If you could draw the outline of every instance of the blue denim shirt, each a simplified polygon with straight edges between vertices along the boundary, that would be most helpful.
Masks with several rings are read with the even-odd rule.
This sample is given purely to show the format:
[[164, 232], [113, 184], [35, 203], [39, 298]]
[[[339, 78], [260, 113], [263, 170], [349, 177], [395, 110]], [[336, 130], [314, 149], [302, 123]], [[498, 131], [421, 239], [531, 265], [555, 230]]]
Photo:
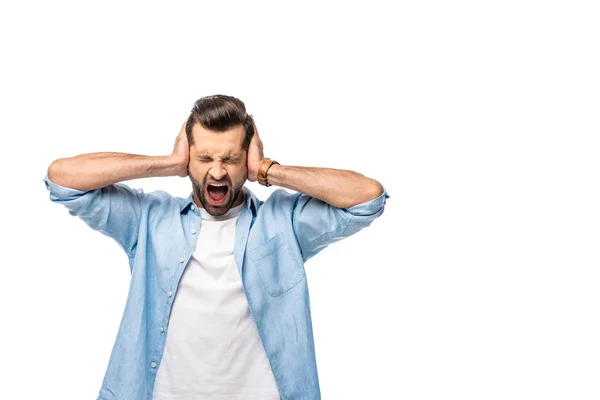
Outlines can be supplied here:
[[[305, 262], [327, 246], [361, 230], [383, 213], [386, 200], [389, 196], [386, 191], [373, 200], [347, 208], [337, 208], [303, 193], [290, 193], [283, 189], [274, 190], [266, 201], [260, 200], [244, 185], [245, 205], [237, 221], [234, 248], [234, 257], [241, 276], [250, 311], [254, 318], [282, 400], [320, 399], [308, 290], [304, 267]], [[92, 228], [114, 239], [128, 255], [131, 278], [125, 309], [98, 398], [105, 400], [151, 400], [153, 387], [164, 349], [171, 309], [183, 271], [195, 249], [202, 220], [191, 194], [186, 198], [175, 197], [162, 190], [147, 192], [118, 183], [94, 190], [85, 191], [64, 187], [51, 182], [46, 174], [44, 179], [51, 201], [64, 205], [72, 216], [77, 216]]]

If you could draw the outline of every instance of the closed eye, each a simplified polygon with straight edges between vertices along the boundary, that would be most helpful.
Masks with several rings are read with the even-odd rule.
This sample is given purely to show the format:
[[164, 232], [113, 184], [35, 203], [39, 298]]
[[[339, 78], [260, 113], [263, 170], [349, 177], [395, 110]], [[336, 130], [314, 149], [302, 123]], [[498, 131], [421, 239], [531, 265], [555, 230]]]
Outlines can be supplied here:
[[[233, 158], [227, 157], [226, 157], [222, 159], [222, 162], [230, 164], [235, 164], [239, 163], [241, 159], [238, 157]], [[197, 156], [197, 159], [201, 162], [211, 162], [213, 161], [212, 157], [202, 156]]]

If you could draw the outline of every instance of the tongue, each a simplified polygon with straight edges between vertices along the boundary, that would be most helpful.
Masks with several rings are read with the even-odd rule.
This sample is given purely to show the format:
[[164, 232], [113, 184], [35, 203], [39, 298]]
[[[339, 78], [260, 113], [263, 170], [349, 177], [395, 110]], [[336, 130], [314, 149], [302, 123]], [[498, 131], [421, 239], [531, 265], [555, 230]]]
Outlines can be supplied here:
[[210, 185], [208, 187], [208, 192], [211, 197], [215, 200], [219, 201], [220, 200], [226, 195], [227, 191], [228, 190], [226, 186], [221, 187], [217, 187]]

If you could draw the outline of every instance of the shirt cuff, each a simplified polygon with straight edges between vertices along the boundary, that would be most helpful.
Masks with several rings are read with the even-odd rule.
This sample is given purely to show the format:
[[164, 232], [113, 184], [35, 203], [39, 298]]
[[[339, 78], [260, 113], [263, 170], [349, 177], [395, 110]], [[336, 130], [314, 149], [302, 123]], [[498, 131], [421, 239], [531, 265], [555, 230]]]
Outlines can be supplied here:
[[384, 187], [384, 192], [376, 198], [369, 201], [346, 208], [348, 212], [355, 216], [367, 216], [372, 215], [378, 212], [383, 208], [386, 203], [386, 199], [390, 197]]
[[51, 181], [48, 177], [47, 171], [43, 180], [46, 184], [46, 188], [56, 197], [62, 199], [74, 198], [86, 193], [86, 191], [67, 187], [61, 186]]

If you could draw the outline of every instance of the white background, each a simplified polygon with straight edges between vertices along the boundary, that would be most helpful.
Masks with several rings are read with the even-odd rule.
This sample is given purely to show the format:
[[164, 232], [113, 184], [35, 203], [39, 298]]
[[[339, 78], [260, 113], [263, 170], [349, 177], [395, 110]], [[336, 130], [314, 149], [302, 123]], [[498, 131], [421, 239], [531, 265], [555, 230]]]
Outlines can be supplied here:
[[[115, 241], [93, 230], [51, 200], [42, 180], [52, 160], [89, 152], [112, 151], [151, 155], [169, 155], [180, 127], [196, 99], [218, 92], [239, 97], [254, 116], [268, 156], [284, 164], [352, 169], [380, 181], [390, 193], [385, 213], [368, 228], [328, 248], [307, 263], [320, 383], [323, 399], [600, 399], [600, 190], [599, 186], [600, 34], [596, 1], [513, 1], [325, 2], [143, 2], [2, 2], [0, 9], [0, 111], [2, 213], [0, 397], [4, 399], [91, 399], [97, 396], [117, 332], [128, 291], [129, 271], [126, 256]], [[191, 190], [190, 178], [165, 177], [128, 181], [129, 185], [185, 197]], [[273, 190], [246, 183], [263, 200]]]

